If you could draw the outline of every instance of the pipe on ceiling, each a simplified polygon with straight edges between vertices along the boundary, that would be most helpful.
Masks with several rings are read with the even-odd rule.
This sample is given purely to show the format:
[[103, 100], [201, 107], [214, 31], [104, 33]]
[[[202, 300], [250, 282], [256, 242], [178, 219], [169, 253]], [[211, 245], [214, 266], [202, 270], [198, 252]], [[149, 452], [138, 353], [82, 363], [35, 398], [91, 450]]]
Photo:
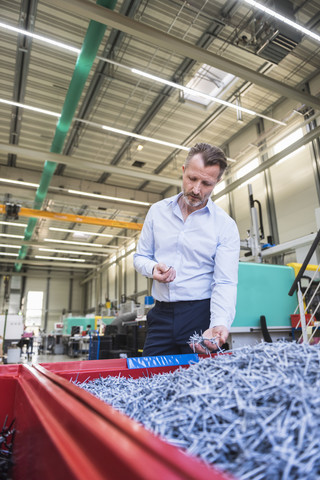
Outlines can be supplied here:
[[[65, 100], [52, 143], [50, 152], [57, 153], [61, 153], [69, 129], [87, 79], [101, 43], [107, 26], [96, 21], [91, 20], [89, 24], [83, 44], [75, 66], [74, 71]], [[47, 161], [46, 160], [34, 202], [34, 209], [40, 210], [46, 197], [50, 182], [57, 166], [57, 162]], [[30, 218], [25, 231], [24, 240], [30, 240], [37, 222], [37, 218]], [[110, 9], [114, 9], [117, 0], [98, 0], [96, 4]], [[18, 260], [22, 260], [26, 257], [28, 250], [27, 246], [23, 245], [19, 252]], [[20, 271], [22, 267], [22, 262], [15, 263], [15, 271]]]

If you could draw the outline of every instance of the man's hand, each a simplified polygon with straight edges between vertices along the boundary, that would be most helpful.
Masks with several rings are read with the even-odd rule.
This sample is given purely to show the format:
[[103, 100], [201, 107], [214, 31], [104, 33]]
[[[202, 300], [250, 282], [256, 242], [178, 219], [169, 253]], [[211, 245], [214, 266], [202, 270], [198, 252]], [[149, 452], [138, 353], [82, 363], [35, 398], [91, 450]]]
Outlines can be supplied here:
[[[226, 342], [229, 332], [228, 330], [225, 326], [221, 325], [219, 326], [213, 327], [206, 330], [202, 335], [205, 338], [214, 338], [215, 336], [215, 339], [219, 347]], [[202, 354], [206, 354], [206, 352], [202, 346], [198, 344], [194, 344], [195, 350], [195, 352], [198, 353]], [[211, 352], [217, 350], [216, 346], [210, 342], [205, 340], [204, 343], [206, 346]]]
[[168, 283], [172, 282], [175, 278], [176, 277], [176, 273], [175, 269], [171, 266], [169, 267], [166, 265], [162, 263], [157, 263], [159, 264], [156, 264], [153, 270], [153, 279], [154, 279], [162, 283]]

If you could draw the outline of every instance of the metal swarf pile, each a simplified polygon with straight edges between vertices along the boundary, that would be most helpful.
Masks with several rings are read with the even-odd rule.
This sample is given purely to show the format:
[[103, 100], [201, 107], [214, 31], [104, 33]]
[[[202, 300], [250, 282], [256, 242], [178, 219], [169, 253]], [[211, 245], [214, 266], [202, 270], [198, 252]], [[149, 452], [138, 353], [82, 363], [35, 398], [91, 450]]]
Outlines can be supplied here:
[[11, 468], [13, 464], [12, 458], [12, 454], [13, 444], [15, 433], [15, 429], [13, 428], [14, 420], [8, 426], [7, 424], [8, 416], [6, 416], [2, 429], [0, 432], [0, 480], [7, 480]]
[[293, 479], [314, 480], [320, 477], [320, 347], [285, 342], [271, 344], [261, 343], [255, 346], [238, 349], [231, 354], [203, 359], [186, 370], [182, 368], [169, 374], [155, 375], [149, 378], [129, 379], [118, 377], [101, 378], [91, 382], [80, 384], [80, 386], [120, 410], [169, 442], [242, 480], [254, 479], [283, 480]]

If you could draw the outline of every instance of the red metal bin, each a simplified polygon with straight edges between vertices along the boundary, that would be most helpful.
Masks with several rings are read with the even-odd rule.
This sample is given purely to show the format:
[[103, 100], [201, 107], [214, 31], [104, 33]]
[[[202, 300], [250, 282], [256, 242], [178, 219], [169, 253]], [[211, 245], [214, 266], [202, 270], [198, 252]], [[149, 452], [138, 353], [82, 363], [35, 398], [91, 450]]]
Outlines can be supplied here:
[[[133, 480], [162, 478], [168, 480], [187, 479], [199, 480], [203, 479], [224, 480], [232, 478], [206, 465], [199, 460], [188, 457], [176, 448], [166, 443], [126, 416], [69, 382], [70, 378], [82, 380], [108, 374], [139, 376], [143, 374], [143, 370], [136, 371], [128, 370], [124, 359], [115, 360], [71, 362], [34, 366], [16, 365], [0, 366], [0, 422], [8, 413], [9, 419], [16, 418], [15, 426], [17, 431], [14, 446], [14, 455], [13, 480], [52, 480], [57, 478], [75, 480], [116, 480], [126, 478]], [[158, 372], [170, 369], [165, 367], [154, 369]]]

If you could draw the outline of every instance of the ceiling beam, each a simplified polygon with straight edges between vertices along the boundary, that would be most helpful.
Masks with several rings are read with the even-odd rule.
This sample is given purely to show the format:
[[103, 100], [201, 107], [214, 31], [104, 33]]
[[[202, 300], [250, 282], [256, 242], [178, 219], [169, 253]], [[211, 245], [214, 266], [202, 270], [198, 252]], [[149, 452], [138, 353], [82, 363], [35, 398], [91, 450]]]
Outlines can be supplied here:
[[266, 76], [241, 64], [203, 49], [178, 38], [142, 23], [124, 16], [120, 14], [84, 0], [54, 0], [47, 0], [47, 3], [59, 8], [63, 11], [67, 11], [118, 29], [143, 41], [154, 45], [158, 48], [163, 48], [167, 50], [195, 60], [200, 63], [204, 63], [215, 67], [251, 82], [263, 88], [288, 98], [295, 99], [307, 105], [317, 109], [320, 109], [320, 99], [272, 78]]
[[8, 144], [0, 143], [0, 152], [5, 153], [13, 153], [17, 155], [21, 155], [22, 157], [43, 163], [45, 160], [65, 164], [68, 166], [84, 171], [88, 171], [88, 169], [103, 172], [108, 172], [122, 176], [136, 178], [141, 181], [142, 179], [174, 186], [181, 186], [181, 180], [146, 173], [137, 168], [123, 168], [104, 164], [90, 160], [85, 160], [60, 154], [47, 152], [39, 150], [26, 148]]
[[[101, 218], [64, 213], [40, 210], [21, 207], [19, 214], [20, 217], [38, 218], [43, 218], [56, 221], [71, 222], [83, 224], [97, 225], [106, 226], [112, 228], [122, 228], [141, 231], [143, 224], [139, 223], [119, 221]], [[6, 214], [6, 206], [0, 203], [0, 214]]]

